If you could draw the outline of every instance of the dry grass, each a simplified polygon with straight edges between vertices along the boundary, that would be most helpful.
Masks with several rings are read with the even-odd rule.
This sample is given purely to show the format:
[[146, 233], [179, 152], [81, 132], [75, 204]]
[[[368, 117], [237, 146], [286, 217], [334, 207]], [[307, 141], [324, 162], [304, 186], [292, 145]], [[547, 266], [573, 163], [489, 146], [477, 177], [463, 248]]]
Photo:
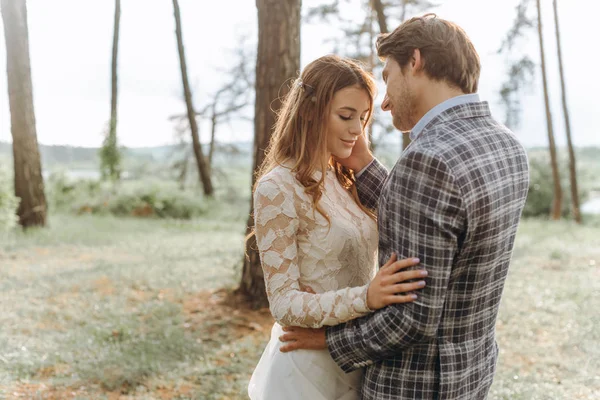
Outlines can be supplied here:
[[[230, 294], [240, 273], [244, 211], [235, 216], [216, 213], [209, 218], [183, 223], [169, 221], [119, 220], [109, 217], [53, 216], [50, 229], [5, 237], [0, 247], [0, 398], [55, 399], [244, 399], [248, 380], [267, 340], [272, 320], [267, 310], [251, 311]], [[580, 227], [564, 222], [525, 221], [519, 232], [511, 272], [506, 287], [497, 328], [501, 357], [490, 399], [595, 399], [600, 390], [600, 223]]]

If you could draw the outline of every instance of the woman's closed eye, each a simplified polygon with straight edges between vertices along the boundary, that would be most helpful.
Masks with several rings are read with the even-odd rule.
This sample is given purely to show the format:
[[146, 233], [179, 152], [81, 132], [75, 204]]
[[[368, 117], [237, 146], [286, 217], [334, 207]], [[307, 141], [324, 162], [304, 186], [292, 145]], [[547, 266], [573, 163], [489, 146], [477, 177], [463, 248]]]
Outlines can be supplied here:
[[[347, 116], [339, 115], [342, 120], [347, 121], [352, 120], [353, 118], [353, 116]], [[365, 120], [366, 122], [366, 118], [365, 117], [361, 117], [360, 120], [364, 122]]]

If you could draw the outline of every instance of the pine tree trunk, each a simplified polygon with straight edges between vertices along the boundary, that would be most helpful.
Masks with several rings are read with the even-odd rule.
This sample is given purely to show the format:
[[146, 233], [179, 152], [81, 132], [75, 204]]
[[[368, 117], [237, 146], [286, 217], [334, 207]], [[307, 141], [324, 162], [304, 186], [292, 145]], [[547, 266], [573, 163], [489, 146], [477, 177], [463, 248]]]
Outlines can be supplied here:
[[545, 107], [547, 122], [547, 127], [553, 180], [554, 188], [554, 193], [550, 216], [552, 220], [557, 220], [561, 218], [562, 206], [562, 191], [559, 173], [556, 148], [554, 137], [552, 117], [550, 107], [548, 89], [543, 39], [542, 20], [541, 7], [540, 0], [537, 0], [538, 30], [543, 83]]
[[193, 105], [191, 90], [189, 84], [182, 34], [180, 10], [178, 0], [173, 0], [174, 12], [176, 24], [176, 35], [177, 39], [181, 73], [188, 118], [192, 137], [193, 150], [196, 160], [200, 179], [204, 190], [204, 194], [208, 196], [213, 196], [214, 192], [208, 164], [203, 152], [199, 137], [198, 125], [197, 125], [195, 109]]
[[[112, 152], [118, 153], [117, 134], [116, 130], [117, 126], [117, 105], [118, 83], [117, 67], [119, 35], [120, 31], [120, 17], [121, 11], [120, 4], [120, 0], [116, 0], [115, 3], [114, 28], [112, 53], [111, 78], [111, 113], [108, 145], [112, 147]], [[109, 165], [109, 173], [112, 179], [120, 179], [120, 169], [114, 162]]]
[[[255, 130], [252, 188], [255, 182], [257, 169], [264, 160], [264, 152], [269, 142], [276, 115], [273, 110], [278, 110], [281, 105], [280, 99], [287, 93], [288, 88], [285, 83], [288, 79], [296, 77], [300, 67], [300, 34], [301, 0], [257, 0], [259, 34], [256, 71]], [[268, 304], [265, 291], [264, 280], [255, 238], [254, 236], [247, 242], [246, 249], [247, 257], [244, 261], [240, 286], [238, 291], [249, 299], [250, 304], [254, 307], [262, 307]], [[247, 222], [247, 233], [250, 233], [254, 224], [252, 213]], [[253, 206], [251, 199], [251, 211]]]
[[570, 185], [572, 201], [572, 213], [575, 220], [578, 224], [582, 222], [580, 210], [579, 192], [578, 189], [576, 167], [576, 161], [570, 126], [570, 121], [566, 95], [566, 89], [562, 57], [560, 34], [558, 12], [557, 0], [554, 0], [553, 3], [557, 48], [561, 86], [562, 102], [568, 146], [569, 160]]
[[1, 0], [0, 5], [3, 19], [7, 54], [7, 69], [9, 100], [11, 119], [11, 131], [13, 143], [15, 195], [21, 200], [17, 212], [20, 224], [25, 228], [33, 226], [44, 226], [46, 222], [47, 207], [37, 137], [33, 98], [28, 36], [27, 12], [25, 0]]

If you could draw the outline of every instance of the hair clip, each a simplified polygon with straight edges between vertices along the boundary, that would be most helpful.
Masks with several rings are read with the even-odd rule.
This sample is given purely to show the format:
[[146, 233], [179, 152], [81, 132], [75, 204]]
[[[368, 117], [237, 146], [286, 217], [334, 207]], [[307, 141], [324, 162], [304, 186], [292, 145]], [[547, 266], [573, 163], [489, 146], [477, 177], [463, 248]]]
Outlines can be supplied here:
[[[297, 84], [297, 86], [301, 88], [301, 90], [309, 94], [309, 95], [314, 93], [314, 91], [315, 91], [313, 86], [306, 84], [301, 80], [299, 79], [296, 84]], [[311, 101], [314, 103], [316, 103], [317, 99], [314, 95], [311, 97]]]

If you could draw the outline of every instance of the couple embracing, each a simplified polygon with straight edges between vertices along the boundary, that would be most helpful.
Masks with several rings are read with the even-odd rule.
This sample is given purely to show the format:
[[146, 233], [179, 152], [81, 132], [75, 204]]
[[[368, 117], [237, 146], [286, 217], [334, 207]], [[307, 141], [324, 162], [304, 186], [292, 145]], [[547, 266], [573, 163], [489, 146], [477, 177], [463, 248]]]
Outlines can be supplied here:
[[252, 400], [449, 399], [485, 399], [493, 380], [498, 354], [495, 338], [495, 322], [511, 258], [517, 228], [528, 190], [528, 165], [526, 152], [513, 133], [492, 117], [487, 102], [479, 100], [477, 90], [480, 71], [479, 56], [465, 32], [457, 25], [431, 14], [406, 21], [391, 33], [378, 36], [377, 54], [384, 63], [383, 76], [387, 91], [381, 107], [392, 114], [394, 126], [412, 139], [390, 172], [369, 151], [366, 131], [373, 113], [377, 87], [371, 75], [353, 60], [330, 55], [307, 64], [285, 99], [253, 193], [255, 230], [271, 312], [275, 320], [271, 338], [251, 378], [247, 392]]

